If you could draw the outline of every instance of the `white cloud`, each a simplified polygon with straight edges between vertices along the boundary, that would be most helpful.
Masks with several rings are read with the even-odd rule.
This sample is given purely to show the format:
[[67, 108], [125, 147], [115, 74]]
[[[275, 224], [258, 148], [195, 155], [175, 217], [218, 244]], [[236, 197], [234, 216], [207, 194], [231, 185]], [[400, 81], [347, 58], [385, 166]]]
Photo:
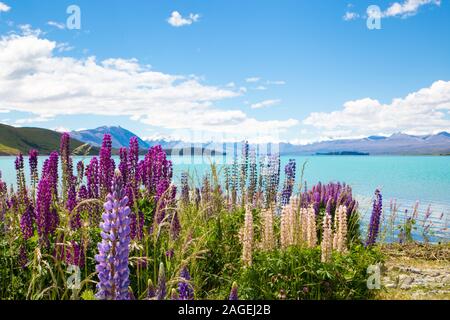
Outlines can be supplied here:
[[64, 27], [66, 27], [64, 23], [62, 23], [54, 21], [48, 21], [47, 23], [48, 25], [56, 28], [62, 30], [66, 28]]
[[[109, 58], [98, 62], [94, 56], [80, 59], [57, 56], [59, 44], [31, 33], [26, 35], [11, 34], [0, 38], [0, 95], [2, 99], [2, 109], [14, 111], [29, 112], [34, 116], [34, 121], [64, 115], [124, 116], [132, 118], [145, 124], [168, 130], [184, 130], [231, 134], [237, 134], [244, 137], [258, 130], [270, 134], [271, 130], [280, 132], [299, 123], [293, 119], [275, 121], [259, 121], [249, 116], [242, 111], [235, 108], [215, 108], [214, 103], [243, 95], [245, 91], [240, 88], [224, 88], [204, 84], [196, 77], [168, 74], [151, 70], [148, 66], [141, 65], [136, 59]], [[29, 123], [33, 120], [21, 119], [20, 123]]]
[[171, 25], [175, 27], [179, 27], [189, 25], [199, 20], [200, 16], [199, 14], [192, 14], [192, 13], [187, 17], [186, 18], [181, 15], [178, 11], [173, 11], [171, 15], [168, 19], [167, 22]]
[[401, 3], [397, 2], [393, 3], [387, 10], [383, 12], [382, 17], [394, 17], [398, 16], [405, 17], [415, 15], [418, 11], [420, 7], [430, 4], [440, 6], [442, 0], [406, 0]]
[[0, 2], [0, 13], [2, 12], [6, 12], [10, 11], [11, 7], [6, 4], [2, 2]]
[[233, 88], [237, 85], [233, 82], [228, 82], [230, 83], [226, 84], [226, 87]]
[[20, 30], [22, 35], [29, 36], [33, 36], [38, 37], [42, 35], [44, 33], [39, 29], [33, 29], [31, 25], [29, 24], [26, 24], [22, 25], [18, 25], [19, 30]]
[[245, 82], [252, 83], [258, 82], [262, 79], [258, 77], [250, 77], [244, 80], [247, 81]]
[[322, 135], [336, 137], [365, 136], [377, 134], [391, 134], [397, 132], [404, 132], [414, 134], [426, 134], [445, 130], [450, 132], [450, 119], [446, 113], [450, 110], [450, 81], [436, 81], [430, 87], [421, 89], [416, 92], [410, 93], [406, 97], [393, 99], [390, 103], [384, 104], [375, 99], [367, 98], [346, 102], [341, 110], [330, 112], [315, 112], [310, 114], [302, 123], [309, 125], [321, 130]]
[[359, 14], [354, 12], [346, 12], [344, 16], [343, 15], [343, 19], [346, 21], [349, 21], [357, 19], [359, 16]]
[[270, 99], [272, 100], [267, 100], [257, 103], [251, 105], [252, 110], [253, 109], [257, 109], [277, 105], [282, 101], [278, 99]]

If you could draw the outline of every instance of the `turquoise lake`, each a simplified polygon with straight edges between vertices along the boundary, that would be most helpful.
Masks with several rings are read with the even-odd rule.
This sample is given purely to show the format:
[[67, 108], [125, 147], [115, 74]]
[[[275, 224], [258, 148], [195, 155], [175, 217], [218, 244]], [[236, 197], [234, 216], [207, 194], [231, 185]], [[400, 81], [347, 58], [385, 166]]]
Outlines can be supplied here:
[[[307, 161], [304, 173], [304, 179], [309, 187], [320, 181], [325, 182], [335, 181], [345, 182], [352, 186], [354, 193], [360, 204], [360, 211], [366, 219], [370, 212], [372, 195], [377, 187], [382, 191], [385, 209], [389, 207], [390, 200], [395, 199], [402, 210], [408, 209], [411, 213], [413, 205], [416, 201], [420, 202], [419, 210], [423, 215], [428, 205], [432, 205], [432, 219], [440, 219], [439, 225], [443, 224], [447, 225], [447, 220], [450, 214], [450, 157], [426, 156], [303, 156], [295, 157], [281, 156], [282, 170], [290, 158], [295, 159], [297, 163], [297, 181], [299, 180], [302, 164]], [[195, 181], [200, 181], [203, 174], [209, 167], [210, 161], [218, 163], [219, 169], [223, 162], [221, 157], [209, 159], [198, 157], [171, 157], [174, 164], [174, 180], [178, 183], [181, 172], [188, 170]], [[0, 168], [4, 180], [9, 184], [15, 184], [14, 157], [0, 157]], [[90, 158], [74, 157], [74, 164], [82, 159], [86, 164]], [[40, 166], [45, 158], [40, 157]], [[26, 172], [28, 172], [28, 166], [26, 157]], [[115, 162], [119, 161], [116, 156]]]

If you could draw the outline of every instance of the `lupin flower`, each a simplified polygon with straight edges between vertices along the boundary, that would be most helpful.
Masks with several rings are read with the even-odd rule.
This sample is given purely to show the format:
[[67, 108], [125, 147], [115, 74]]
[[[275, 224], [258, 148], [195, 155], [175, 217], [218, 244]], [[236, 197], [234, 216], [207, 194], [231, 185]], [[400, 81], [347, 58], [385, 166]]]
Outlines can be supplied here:
[[335, 218], [335, 227], [333, 243], [333, 249], [334, 249], [341, 253], [345, 253], [347, 250], [347, 208], [344, 206], [340, 206], [336, 209]]
[[38, 184], [37, 191], [37, 197], [36, 204], [35, 213], [37, 228], [40, 239], [43, 244], [48, 244], [48, 235], [52, 232], [53, 219], [52, 217], [53, 213], [51, 209], [52, 195], [52, 191], [51, 184], [48, 177], [44, 175], [41, 179]]
[[275, 244], [274, 229], [274, 214], [273, 210], [270, 208], [268, 209], [263, 209], [261, 214], [262, 218], [262, 248], [267, 251], [272, 251], [270, 250], [274, 249]]
[[56, 199], [58, 195], [58, 160], [59, 156], [57, 152], [55, 151], [50, 154], [50, 155], [48, 159], [44, 162], [42, 178], [41, 179], [45, 177], [50, 186], [52, 194]]
[[295, 244], [295, 240], [296, 218], [296, 208], [289, 204], [282, 209], [281, 219], [280, 232], [280, 239], [281, 247], [284, 249]]
[[306, 222], [307, 228], [307, 244], [309, 248], [314, 248], [317, 244], [317, 239], [316, 218], [316, 214], [313, 206], [310, 206], [307, 211], [307, 218]]
[[249, 157], [249, 183], [248, 190], [247, 199], [250, 203], [254, 202], [257, 190], [257, 185], [258, 179], [257, 172], [257, 168], [256, 153], [254, 149], [253, 148], [250, 152]]
[[332, 231], [331, 216], [330, 214], [326, 212], [323, 221], [322, 232], [321, 253], [321, 261], [324, 262], [329, 262], [331, 259], [333, 241], [332, 236], [333, 238]]
[[230, 300], [234, 301], [239, 300], [238, 295], [238, 286], [236, 282], [233, 282], [229, 297], [229, 301]]
[[252, 265], [253, 243], [253, 216], [251, 208], [247, 208], [245, 214], [245, 223], [244, 223], [242, 243], [243, 247], [242, 255], [242, 259], [244, 266], [250, 266]]
[[38, 151], [34, 149], [30, 149], [32, 150], [29, 150], [29, 161], [30, 173], [31, 183], [34, 190], [38, 182], [38, 168], [37, 170], [38, 162]]
[[282, 205], [284, 206], [288, 204], [290, 200], [293, 190], [295, 182], [296, 168], [296, 163], [294, 159], [290, 159], [288, 164], [286, 165], [285, 170], [285, 181], [282, 193]]
[[16, 158], [15, 163], [16, 175], [17, 185], [19, 192], [19, 199], [21, 203], [25, 203], [27, 199], [27, 195], [25, 178], [24, 169], [24, 162], [22, 153], [19, 153]]
[[70, 135], [67, 133], [63, 133], [61, 137], [60, 144], [61, 165], [62, 169], [62, 188], [63, 200], [67, 199], [70, 186], [72, 183], [73, 168], [72, 167], [72, 160], [70, 157]]
[[181, 175], [181, 200], [184, 205], [188, 204], [190, 199], [189, 198], [189, 191], [188, 174], [187, 172], [183, 172]]
[[87, 184], [87, 189], [89, 198], [93, 199], [97, 199], [99, 196], [99, 168], [98, 161], [96, 157], [93, 157], [90, 162], [90, 163], [87, 168], [86, 172]]
[[133, 192], [135, 197], [137, 197], [138, 190], [139, 172], [138, 168], [139, 156], [139, 145], [138, 138], [136, 137], [131, 137], [129, 143], [128, 165], [128, 169], [129, 181], [131, 181], [131, 184], [133, 188]]
[[120, 160], [119, 167], [118, 167], [122, 174], [123, 179], [125, 186], [128, 182], [128, 152], [127, 148], [122, 147], [122, 148], [119, 149], [119, 154]]
[[98, 244], [99, 254], [95, 256], [97, 263], [96, 269], [98, 273], [99, 280], [96, 297], [100, 299], [113, 300], [125, 300], [129, 298], [128, 288], [129, 284], [129, 270], [128, 266], [130, 235], [129, 220], [130, 209], [127, 205], [128, 199], [124, 192], [123, 183], [120, 171], [116, 169], [112, 183], [112, 192], [108, 194], [107, 201], [104, 205], [105, 212], [102, 214], [103, 221], [100, 225], [101, 229], [102, 242]]
[[83, 161], [79, 161], [77, 164], [77, 189], [83, 182], [84, 173], [85, 171], [85, 167]]
[[377, 189], [375, 192], [375, 198], [373, 204], [373, 208], [370, 220], [368, 233], [366, 242], [366, 246], [370, 246], [375, 244], [379, 232], [380, 226], [380, 220], [382, 213], [382, 196], [380, 190]]
[[22, 231], [22, 233], [24, 240], [27, 240], [33, 236], [34, 211], [33, 206], [30, 201], [27, 205], [25, 212], [22, 214], [20, 222], [20, 226]]
[[179, 298], [181, 300], [193, 300], [194, 296], [194, 293], [191, 286], [190, 287], [190, 282], [191, 278], [188, 270], [186, 266], [185, 266], [181, 269], [180, 276], [181, 280], [178, 284]]
[[82, 246], [80, 246], [77, 242], [72, 240], [70, 246], [70, 247], [65, 249], [65, 259], [67, 264], [70, 265], [74, 265], [79, 267], [83, 266], [84, 262], [84, 252]]
[[112, 147], [112, 142], [110, 134], [104, 134], [102, 145], [100, 151], [99, 176], [99, 181], [100, 193], [102, 197], [106, 195], [109, 191], [111, 187], [111, 182], [113, 177], [114, 167], [114, 163], [111, 157]]
[[164, 300], [166, 296], [166, 280], [164, 264], [161, 262], [160, 264], [158, 276], [158, 282], [156, 294], [156, 300]]
[[[70, 224], [71, 228], [75, 230], [81, 227], [81, 220], [79, 211], [75, 212], [73, 211], [77, 204], [76, 195], [77, 197], [77, 195], [74, 182], [72, 182], [69, 187], [67, 200], [66, 204], [66, 208], [69, 212], [70, 218]], [[76, 178], [72, 176], [73, 180]]]

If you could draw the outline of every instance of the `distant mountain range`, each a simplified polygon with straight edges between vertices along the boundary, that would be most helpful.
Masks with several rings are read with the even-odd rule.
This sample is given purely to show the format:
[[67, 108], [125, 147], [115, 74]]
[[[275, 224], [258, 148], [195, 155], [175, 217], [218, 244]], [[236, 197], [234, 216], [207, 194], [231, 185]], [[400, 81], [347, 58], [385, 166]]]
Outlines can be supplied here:
[[[281, 155], [348, 155], [352, 154], [371, 155], [450, 155], [450, 133], [446, 132], [442, 132], [434, 135], [415, 136], [402, 133], [397, 133], [390, 136], [372, 136], [360, 139], [343, 139], [318, 142], [306, 145], [296, 145], [288, 143], [280, 143], [277, 147]], [[199, 149], [214, 151], [221, 153], [240, 153], [241, 143], [229, 144], [224, 145], [220, 143], [209, 142], [205, 143], [196, 143], [179, 141], [153, 140], [145, 140], [139, 139], [140, 146], [144, 149], [156, 145], [160, 145], [167, 150], [177, 150], [193, 148], [198, 155]], [[101, 127], [93, 130], [85, 130], [77, 132], [72, 132], [71, 136], [81, 141], [99, 146], [104, 133], [111, 133], [114, 148], [128, 147], [129, 138], [136, 135], [135, 134], [121, 127]]]
[[[282, 155], [450, 155], [450, 133], [442, 132], [437, 134], [419, 136], [397, 133], [387, 137], [383, 136], [372, 136], [360, 139], [343, 139], [318, 142], [306, 145], [296, 145], [288, 143], [281, 143], [276, 146], [272, 146], [272, 150], [276, 150]], [[50, 130], [38, 128], [19, 128], [0, 124], [0, 155], [14, 155], [19, 152], [26, 153], [32, 148], [36, 149], [42, 154], [48, 154], [54, 150], [59, 150], [59, 144], [61, 133]], [[128, 147], [130, 138], [136, 135], [130, 131], [121, 127], [110, 127], [105, 126], [94, 129], [71, 132], [71, 146], [75, 154], [97, 154], [105, 132], [112, 136], [113, 153], [117, 154], [118, 149], [122, 147]], [[146, 152], [149, 147], [160, 144], [169, 154], [202, 154], [206, 152], [210, 154], [226, 154], [240, 153], [242, 143], [226, 144], [210, 142], [206, 143], [195, 143], [179, 141], [153, 140], [144, 140], [138, 137], [139, 145], [142, 153]], [[258, 147], [265, 149], [266, 145]]]
[[289, 144], [280, 144], [280, 153], [285, 154], [302, 155], [351, 152], [374, 155], [450, 155], [450, 134], [446, 132], [442, 132], [434, 135], [415, 136], [402, 133], [397, 133], [387, 137], [381, 136], [373, 136], [361, 139], [348, 139], [324, 141], [301, 146]]
[[[38, 128], [21, 128], [0, 124], [0, 155], [16, 155], [20, 152], [27, 155], [30, 149], [36, 149], [42, 155], [47, 155], [54, 151], [59, 151], [60, 145], [60, 139], [62, 134], [58, 132], [46, 129]], [[75, 139], [71, 139], [71, 151], [75, 154], [98, 154], [99, 149], [90, 145]]]

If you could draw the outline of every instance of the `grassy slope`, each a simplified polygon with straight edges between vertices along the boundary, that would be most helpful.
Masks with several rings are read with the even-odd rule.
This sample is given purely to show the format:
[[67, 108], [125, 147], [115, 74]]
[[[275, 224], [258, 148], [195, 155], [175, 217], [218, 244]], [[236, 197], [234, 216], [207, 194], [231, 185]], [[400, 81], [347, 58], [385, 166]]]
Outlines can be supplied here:
[[[49, 154], [53, 151], [58, 151], [61, 137], [61, 133], [50, 130], [38, 128], [18, 128], [1, 124], [0, 125], [0, 155], [16, 155], [18, 151], [27, 154], [29, 149], [37, 149], [41, 155], [45, 155]], [[84, 153], [90, 148], [78, 140], [71, 139], [71, 151], [77, 150], [75, 153]], [[92, 148], [87, 152], [92, 153], [97, 153], [99, 148]]]

